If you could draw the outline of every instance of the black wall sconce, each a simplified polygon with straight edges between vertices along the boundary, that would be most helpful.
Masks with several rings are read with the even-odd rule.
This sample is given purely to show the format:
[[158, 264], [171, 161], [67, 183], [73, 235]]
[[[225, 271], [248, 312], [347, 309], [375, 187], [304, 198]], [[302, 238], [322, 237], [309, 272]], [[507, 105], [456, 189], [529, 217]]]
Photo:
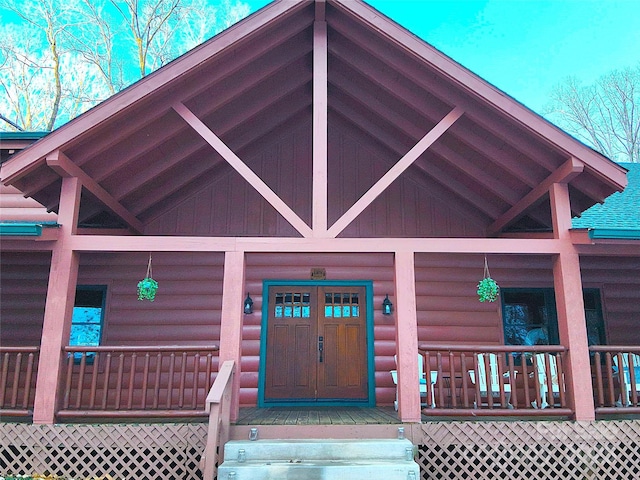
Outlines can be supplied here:
[[249, 295], [249, 293], [247, 293], [247, 297], [244, 301], [244, 305], [243, 309], [245, 314], [252, 314], [253, 312], [253, 301]]
[[382, 303], [382, 313], [385, 315], [390, 315], [392, 311], [393, 303], [389, 300], [388, 295], [388, 293]]

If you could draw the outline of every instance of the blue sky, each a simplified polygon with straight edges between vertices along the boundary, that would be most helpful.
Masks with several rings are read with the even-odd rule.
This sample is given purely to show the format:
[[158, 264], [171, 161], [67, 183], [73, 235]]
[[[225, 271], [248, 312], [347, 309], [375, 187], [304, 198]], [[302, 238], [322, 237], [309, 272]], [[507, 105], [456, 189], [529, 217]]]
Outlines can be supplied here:
[[[640, 62], [640, 0], [365, 0], [385, 14], [483, 78], [534, 110], [540, 112], [548, 100], [551, 89], [564, 78], [573, 74], [586, 83], [591, 83], [603, 74], [614, 69], [637, 66]], [[263, 0], [244, 0], [254, 10], [270, 2]]]

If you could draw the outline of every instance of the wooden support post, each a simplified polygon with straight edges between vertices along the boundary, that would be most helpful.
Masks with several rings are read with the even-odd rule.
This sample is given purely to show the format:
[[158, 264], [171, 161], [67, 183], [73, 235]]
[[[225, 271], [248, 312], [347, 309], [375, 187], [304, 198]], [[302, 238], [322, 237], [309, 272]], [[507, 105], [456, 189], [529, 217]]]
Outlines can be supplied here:
[[45, 309], [37, 377], [33, 419], [34, 423], [51, 424], [55, 422], [55, 414], [59, 404], [60, 392], [60, 376], [63, 369], [64, 358], [62, 348], [68, 343], [74, 304], [79, 262], [77, 253], [71, 249], [69, 240], [76, 232], [82, 183], [76, 177], [64, 177], [62, 183], [58, 221], [60, 225], [60, 235], [53, 249]]
[[[313, 73], [313, 180], [312, 225], [314, 237], [325, 237], [327, 230], [327, 200], [328, 196], [327, 183], [327, 140], [328, 136], [327, 115], [328, 104], [327, 99], [327, 64], [328, 52], [327, 41], [327, 22], [315, 20], [314, 26]], [[316, 8], [316, 13], [324, 17], [324, 3], [317, 3]]]
[[550, 194], [554, 232], [554, 237], [566, 241], [568, 245], [553, 260], [553, 270], [560, 341], [568, 350], [564, 372], [569, 404], [575, 412], [575, 419], [579, 421], [593, 421], [595, 417], [595, 410], [588, 343], [579, 257], [570, 241], [571, 215], [569, 200], [568, 185], [556, 183], [550, 187]]
[[237, 420], [239, 412], [239, 399], [241, 364], [242, 348], [243, 311], [244, 289], [245, 255], [243, 251], [227, 251], [225, 255], [221, 324], [219, 359], [219, 365], [223, 365], [225, 361], [233, 360], [236, 366], [236, 370], [233, 381], [230, 417], [233, 423]]
[[395, 294], [397, 365], [398, 379], [397, 383], [398, 393], [398, 407], [400, 419], [404, 422], [421, 422], [420, 403], [420, 395], [418, 373], [418, 349], [415, 280], [415, 274], [414, 251], [397, 251], [395, 255]]

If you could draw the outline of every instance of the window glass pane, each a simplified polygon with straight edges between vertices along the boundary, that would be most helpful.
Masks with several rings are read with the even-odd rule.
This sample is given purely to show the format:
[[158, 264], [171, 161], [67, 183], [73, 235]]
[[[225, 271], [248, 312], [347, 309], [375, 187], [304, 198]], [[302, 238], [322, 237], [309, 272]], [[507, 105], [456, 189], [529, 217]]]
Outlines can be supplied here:
[[284, 298], [282, 293], [276, 293], [275, 299], [275, 303], [278, 304], [283, 304], [283, 302]]
[[100, 343], [100, 325], [92, 324], [82, 324], [78, 325], [76, 324], [71, 326], [71, 331], [69, 345], [72, 346], [98, 346]]
[[101, 320], [102, 312], [102, 308], [98, 307], [79, 307], [75, 306], [73, 310], [72, 324], [80, 324], [87, 323], [100, 324]]
[[[85, 287], [79, 286], [76, 291], [74, 306], [72, 316], [72, 324], [70, 329], [69, 346], [98, 346], [101, 342], [101, 335], [103, 315], [104, 311], [103, 306], [104, 301], [105, 287]], [[86, 359], [87, 363], [93, 363], [95, 352], [86, 352]], [[80, 362], [83, 353], [74, 353], [74, 362]]]
[[333, 297], [331, 293], [325, 293], [325, 304], [327, 304], [328, 305], [333, 303]]
[[326, 305], [325, 308], [325, 317], [332, 317], [333, 315], [333, 307], [330, 305]]
[[345, 317], [350, 317], [351, 315], [351, 307], [347, 305], [345, 305], [344, 307], [343, 305], [342, 316]]
[[308, 306], [303, 306], [302, 309], [302, 317], [305, 318], [309, 318], [310, 316], [310, 307]]
[[359, 317], [359, 306], [355, 306], [355, 305], [351, 307], [352, 309], [352, 316], [355, 317]]
[[285, 303], [292, 303], [292, 293], [285, 293], [284, 300]]
[[293, 302], [296, 303], [300, 303], [302, 297], [300, 293], [295, 293], [294, 295]]
[[351, 302], [352, 304], [357, 305], [359, 302], [358, 294], [357, 293], [353, 293], [352, 295]]
[[310, 293], [303, 293], [302, 302], [306, 304], [309, 304], [310, 302]]
[[340, 304], [341, 302], [341, 294], [339, 293], [335, 293], [334, 296], [334, 304]]
[[293, 307], [293, 316], [297, 318], [300, 318], [302, 313], [301, 306], [297, 306], [297, 305]]
[[283, 307], [280, 305], [276, 305], [274, 314], [276, 318], [281, 318], [283, 315]]
[[557, 321], [553, 307], [554, 299], [552, 289], [502, 289], [501, 294], [503, 305], [503, 316], [505, 344], [510, 345], [522, 345], [527, 346], [557, 344]]
[[287, 317], [292, 317], [292, 307], [290, 306], [285, 306], [284, 309], [284, 316]]
[[339, 306], [335, 306], [334, 309], [334, 317], [336, 318], [340, 318], [341, 316], [341, 307]]
[[348, 304], [350, 303], [351, 295], [348, 293], [344, 293], [343, 296], [343, 304]]

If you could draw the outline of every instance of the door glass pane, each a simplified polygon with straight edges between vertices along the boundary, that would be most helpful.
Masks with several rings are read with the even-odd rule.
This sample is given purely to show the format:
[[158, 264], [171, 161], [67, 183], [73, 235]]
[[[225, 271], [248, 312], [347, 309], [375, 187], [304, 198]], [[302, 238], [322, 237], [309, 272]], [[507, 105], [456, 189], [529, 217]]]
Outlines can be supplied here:
[[334, 317], [339, 318], [341, 317], [341, 307], [339, 306], [334, 306]]
[[351, 307], [347, 305], [345, 305], [344, 307], [343, 305], [342, 316], [345, 317], [350, 317], [351, 315]]
[[354, 305], [354, 306], [350, 307], [352, 308], [352, 316], [355, 317], [359, 317], [359, 306]]
[[326, 305], [325, 308], [325, 317], [332, 317], [333, 315], [333, 307], [330, 305]]
[[287, 317], [292, 317], [292, 307], [290, 306], [285, 306], [284, 309], [284, 316]]
[[302, 307], [298, 305], [297, 305], [293, 307], [293, 317], [300, 318], [302, 313]]
[[309, 318], [310, 316], [310, 307], [308, 306], [303, 306], [302, 309], [302, 317], [305, 318]]
[[283, 314], [283, 307], [280, 305], [276, 305], [275, 308], [275, 317], [278, 318], [282, 318]]

